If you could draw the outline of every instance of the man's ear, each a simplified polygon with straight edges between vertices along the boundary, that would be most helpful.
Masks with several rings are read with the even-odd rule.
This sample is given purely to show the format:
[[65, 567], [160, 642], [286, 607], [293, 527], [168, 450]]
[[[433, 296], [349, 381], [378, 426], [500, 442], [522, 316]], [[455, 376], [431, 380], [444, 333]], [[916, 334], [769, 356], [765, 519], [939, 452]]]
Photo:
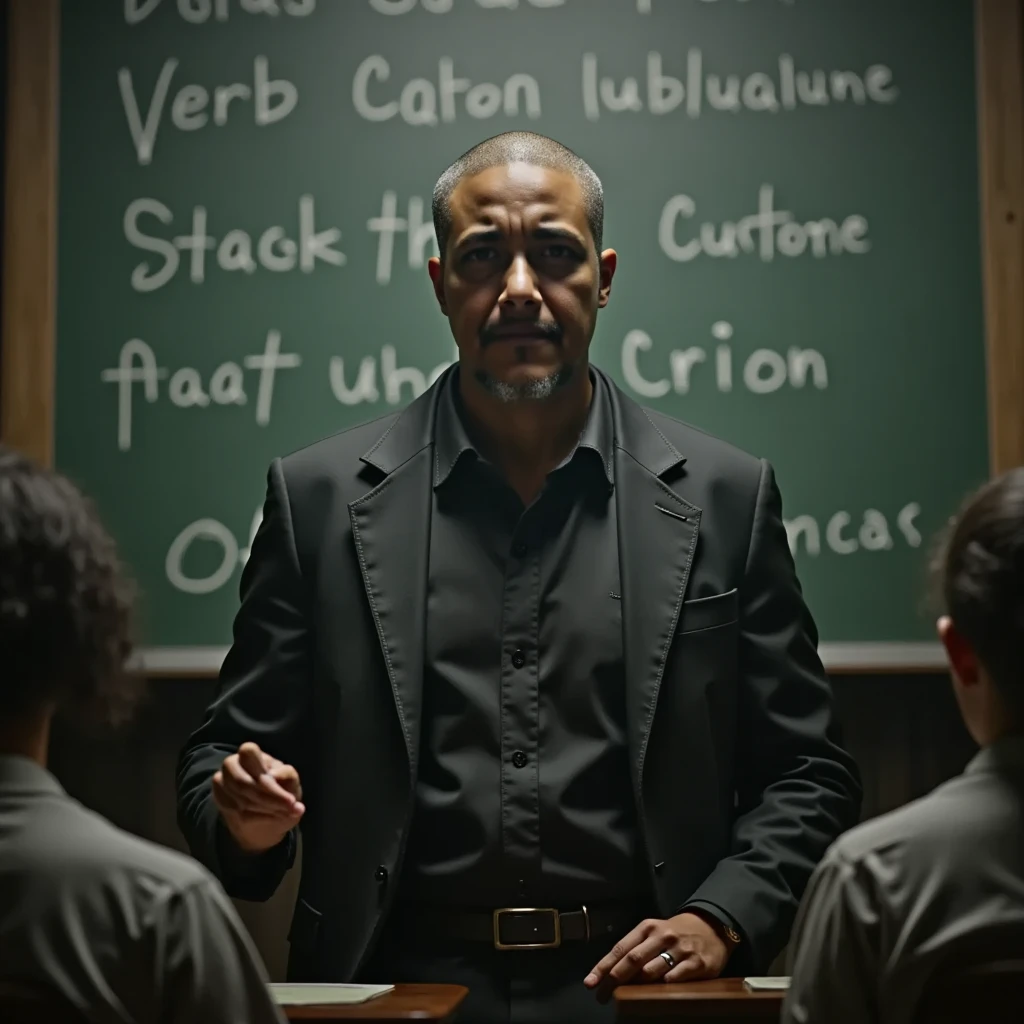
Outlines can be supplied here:
[[437, 257], [432, 256], [428, 260], [427, 266], [429, 275], [437, 301], [443, 314], [447, 316], [447, 305], [444, 290], [444, 269], [441, 260]]
[[966, 688], [974, 687], [980, 680], [980, 665], [973, 649], [970, 644], [957, 629], [950, 616], [944, 616], [937, 621], [937, 632], [946, 652], [951, 668], [959, 683]]
[[599, 287], [598, 308], [604, 308], [609, 300], [612, 282], [617, 266], [617, 253], [612, 249], [606, 249], [599, 256]]

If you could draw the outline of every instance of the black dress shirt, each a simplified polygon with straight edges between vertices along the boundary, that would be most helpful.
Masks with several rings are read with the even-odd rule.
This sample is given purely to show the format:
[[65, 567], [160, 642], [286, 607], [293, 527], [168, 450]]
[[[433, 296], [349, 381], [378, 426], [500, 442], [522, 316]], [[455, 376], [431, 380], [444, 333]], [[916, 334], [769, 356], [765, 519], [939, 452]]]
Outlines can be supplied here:
[[548, 477], [543, 490], [528, 507], [471, 443], [463, 421], [456, 374], [440, 399], [435, 429], [435, 472], [427, 605], [423, 735], [416, 804], [405, 873], [406, 899], [484, 908], [529, 904], [562, 907], [636, 897], [641, 876], [625, 732], [625, 704], [617, 534], [613, 482], [613, 425], [608, 394], [597, 377], [587, 421], [576, 448]]

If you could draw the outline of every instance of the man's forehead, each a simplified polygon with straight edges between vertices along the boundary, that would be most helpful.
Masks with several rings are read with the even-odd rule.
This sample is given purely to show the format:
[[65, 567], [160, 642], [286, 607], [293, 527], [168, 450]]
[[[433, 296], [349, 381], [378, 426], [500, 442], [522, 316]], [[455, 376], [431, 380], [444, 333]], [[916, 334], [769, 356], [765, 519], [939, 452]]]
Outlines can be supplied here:
[[585, 222], [582, 192], [574, 176], [565, 171], [519, 162], [486, 169], [462, 179], [452, 194], [450, 204], [453, 221], [464, 223], [481, 219], [504, 209], [576, 220], [580, 218]]

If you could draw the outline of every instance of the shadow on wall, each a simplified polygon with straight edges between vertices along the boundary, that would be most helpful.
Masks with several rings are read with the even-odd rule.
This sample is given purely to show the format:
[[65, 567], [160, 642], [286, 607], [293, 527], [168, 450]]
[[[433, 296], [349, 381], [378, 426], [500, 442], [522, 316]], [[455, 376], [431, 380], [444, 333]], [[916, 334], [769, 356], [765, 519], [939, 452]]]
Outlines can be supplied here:
[[[67, 721], [56, 726], [51, 745], [51, 767], [70, 794], [124, 828], [160, 844], [186, 850], [175, 821], [175, 770], [178, 752], [192, 730], [200, 721], [217, 688], [213, 681], [165, 680], [152, 682], [150, 696], [133, 724], [114, 733], [86, 734]], [[961, 771], [975, 749], [960, 720], [948, 679], [943, 675], [836, 677], [834, 683], [844, 722], [844, 741], [860, 765], [865, 785], [864, 817], [872, 817], [914, 799]], [[274, 979], [283, 980], [287, 955], [286, 940], [299, 872], [294, 868], [274, 898], [266, 904], [235, 903]]]

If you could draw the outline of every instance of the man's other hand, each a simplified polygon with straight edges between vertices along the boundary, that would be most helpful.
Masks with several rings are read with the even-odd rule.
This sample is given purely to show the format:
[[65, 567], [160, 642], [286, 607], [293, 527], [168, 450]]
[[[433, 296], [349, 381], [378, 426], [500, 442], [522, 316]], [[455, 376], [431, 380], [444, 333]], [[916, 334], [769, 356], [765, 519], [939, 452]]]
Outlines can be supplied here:
[[263, 752], [256, 743], [248, 742], [241, 745], [236, 753], [227, 757], [212, 779], [212, 793], [214, 802], [235, 842], [247, 853], [260, 853], [275, 847], [300, 820], [305, 810], [299, 776], [295, 768], [280, 761]]
[[[699, 916], [688, 912], [668, 919], [645, 920], [615, 945], [608, 955], [601, 959], [583, 982], [588, 988], [597, 989], [599, 996], [607, 997], [613, 988], [621, 984], [638, 984], [658, 981], [671, 983], [716, 978], [724, 968], [730, 954], [727, 946], [713, 928]], [[662, 955], [666, 951], [675, 962], [671, 965]]]

